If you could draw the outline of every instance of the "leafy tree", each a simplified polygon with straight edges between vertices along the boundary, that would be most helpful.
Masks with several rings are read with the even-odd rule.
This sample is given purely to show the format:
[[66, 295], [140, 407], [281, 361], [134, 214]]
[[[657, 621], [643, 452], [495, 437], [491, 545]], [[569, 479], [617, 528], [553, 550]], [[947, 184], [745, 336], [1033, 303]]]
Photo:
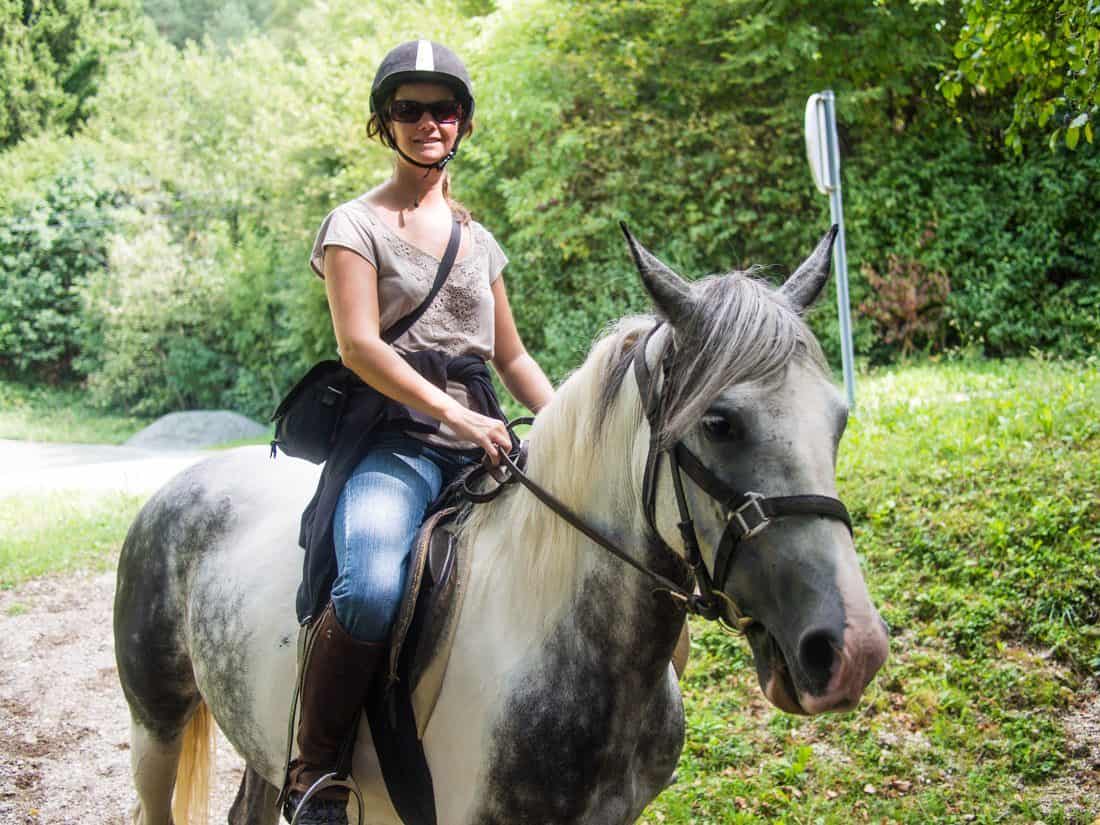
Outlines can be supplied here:
[[116, 194], [101, 190], [93, 182], [92, 167], [81, 163], [55, 178], [41, 200], [23, 204], [0, 219], [0, 366], [5, 372], [54, 380], [71, 377], [71, 362], [81, 348], [79, 289], [92, 274], [105, 271], [107, 263], [106, 240], [113, 228], [112, 211], [119, 201]]
[[[593, 334], [608, 320], [647, 306], [616, 225], [623, 218], [661, 256], [690, 276], [762, 263], [761, 275], [777, 280], [808, 251], [828, 223], [827, 201], [815, 194], [805, 165], [802, 126], [806, 95], [829, 87], [838, 94], [853, 304], [874, 309], [854, 316], [857, 353], [878, 360], [910, 348], [976, 344], [991, 354], [1020, 354], [1034, 346], [1076, 356], [1099, 345], [1100, 291], [1091, 275], [1100, 259], [1100, 240], [1087, 218], [1100, 207], [1095, 146], [1022, 159], [1006, 154], [1002, 135], [1009, 122], [1004, 92], [960, 96], [952, 109], [937, 88], [964, 22], [960, 2], [825, 0], [811, 5], [793, 0], [516, 0], [498, 7], [490, 0], [275, 1], [264, 28], [237, 39], [245, 16], [260, 7], [242, 4], [201, 17], [202, 33], [181, 49], [156, 36], [134, 47], [100, 85], [94, 115], [74, 137], [42, 132], [0, 153], [0, 224], [44, 202], [75, 156], [94, 159], [95, 176], [80, 175], [95, 192], [124, 192], [137, 217], [105, 225], [94, 257], [57, 258], [57, 267], [97, 266], [65, 288], [35, 305], [63, 307], [57, 340], [70, 341], [48, 364], [16, 363], [20, 345], [20, 306], [5, 304], [7, 366], [47, 374], [72, 361], [101, 403], [159, 410], [216, 403], [262, 416], [309, 361], [332, 355], [335, 348], [322, 285], [305, 266], [312, 234], [328, 209], [386, 179], [391, 154], [363, 137], [370, 80], [385, 50], [404, 40], [424, 36], [457, 46], [469, 64], [479, 100], [476, 130], [452, 168], [456, 195], [499, 237], [512, 261], [506, 274], [521, 331], [542, 364], [557, 377], [576, 365]], [[828, 351], [837, 350], [834, 301], [826, 299], [810, 318]], [[6, 275], [14, 299], [54, 281], [19, 279], [27, 264], [19, 258]], [[118, 217], [112, 203], [92, 201], [88, 226]], [[196, 10], [200, 0], [180, 0], [174, 8]]]
[[940, 85], [948, 101], [957, 102], [965, 92], [978, 96], [1004, 92], [1012, 102], [1012, 122], [1005, 136], [1006, 143], [1017, 153], [1022, 151], [1026, 132], [1035, 127], [1047, 131], [1051, 148], [1061, 139], [1073, 150], [1083, 135], [1090, 144], [1094, 136], [1094, 123], [1100, 108], [1100, 4], [1091, 0], [961, 0], [965, 19], [953, 51], [958, 64], [944, 75]]
[[11, 145], [46, 128], [53, 127], [72, 133], [87, 119], [100, 81], [112, 56], [128, 49], [146, 34], [138, 0], [63, 0], [57, 3], [38, 0], [0, 0], [0, 148]]
[[827, 224], [827, 203], [814, 195], [806, 167], [802, 127], [806, 95], [831, 85], [842, 98], [845, 152], [878, 152], [889, 136], [921, 124], [936, 105], [947, 116], [933, 86], [949, 54], [950, 31], [927, 35], [944, 16], [937, 7], [915, 11], [905, 2], [868, 5], [850, 0], [828, 0], [810, 5], [790, 0], [680, 3], [674, 0], [527, 3], [504, 21], [474, 68], [484, 102], [484, 130], [475, 133], [456, 173], [477, 212], [495, 221], [514, 262], [510, 276], [519, 322], [554, 374], [573, 367], [598, 327], [625, 309], [647, 306], [631, 269], [615, 222], [624, 218], [669, 261], [692, 276], [757, 263], [790, 266], [809, 250]]
[[216, 45], [223, 46], [230, 42], [239, 41], [270, 26], [290, 25], [297, 13], [308, 4], [305, 0], [144, 0], [144, 12], [153, 20], [159, 33], [172, 44], [181, 47], [188, 41], [202, 42], [208, 36]]

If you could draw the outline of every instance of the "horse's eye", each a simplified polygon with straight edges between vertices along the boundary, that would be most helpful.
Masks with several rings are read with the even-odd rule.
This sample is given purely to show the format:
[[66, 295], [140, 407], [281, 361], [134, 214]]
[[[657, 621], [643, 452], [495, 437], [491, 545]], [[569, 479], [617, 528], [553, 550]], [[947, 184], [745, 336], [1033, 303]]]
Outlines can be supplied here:
[[703, 418], [702, 423], [704, 430], [708, 436], [716, 440], [730, 440], [737, 437], [737, 430], [726, 417], [718, 415], [708, 415]]

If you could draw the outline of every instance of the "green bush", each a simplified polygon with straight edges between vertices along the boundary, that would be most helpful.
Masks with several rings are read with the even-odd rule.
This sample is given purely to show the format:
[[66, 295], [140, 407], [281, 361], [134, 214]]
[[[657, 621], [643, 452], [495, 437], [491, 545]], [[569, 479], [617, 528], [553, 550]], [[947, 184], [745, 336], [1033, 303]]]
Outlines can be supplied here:
[[[802, 127], [806, 95], [832, 84], [840, 97], [854, 143], [892, 122], [889, 112], [919, 98], [921, 85], [935, 83], [937, 61], [948, 54], [948, 34], [934, 35], [939, 8], [826, 2], [817, 4], [737, 2], [684, 4], [670, 0], [531, 3], [522, 13], [504, 17], [488, 50], [473, 57], [485, 104], [485, 128], [475, 134], [457, 167], [460, 192], [501, 238], [513, 260], [509, 279], [520, 329], [545, 366], [557, 376], [575, 366], [594, 333], [611, 318], [647, 305], [616, 223], [623, 218], [654, 251], [690, 277], [761, 263], [776, 281], [797, 266], [828, 227], [827, 201], [814, 194], [805, 160]], [[817, 326], [826, 333], [835, 311], [825, 299]], [[856, 327], [860, 337], [874, 334], [869, 323]]]
[[19, 204], [7, 214], [0, 214], [0, 368], [12, 375], [55, 382], [72, 377], [72, 360], [80, 351], [81, 318], [78, 291], [88, 278], [105, 272], [107, 261], [105, 240], [113, 229], [113, 212], [120, 198], [114, 193], [101, 190], [93, 182], [93, 166], [83, 162], [56, 176], [40, 200]]
[[[307, 302], [291, 284], [304, 276], [305, 250], [283, 244], [248, 223], [208, 225], [203, 235], [177, 237], [165, 219], [145, 214], [129, 214], [125, 230], [113, 239], [109, 266], [88, 280], [81, 290], [85, 349], [78, 361], [94, 403], [148, 416], [188, 408], [231, 408], [265, 420], [281, 396], [308, 364], [310, 355], [330, 357], [334, 348], [322, 290]], [[294, 304], [314, 306], [312, 313], [287, 310]], [[328, 335], [313, 334], [322, 316]]]
[[[961, 129], [945, 127], [932, 135], [906, 135], [854, 161], [846, 183], [848, 230], [855, 259], [875, 268], [885, 267], [891, 255], [920, 262], [925, 268], [946, 273], [952, 289], [937, 337], [950, 345], [979, 345], [989, 356], [1021, 355], [1035, 349], [1079, 358], [1094, 353], [1100, 345], [1100, 229], [1090, 217], [1100, 209], [1100, 153], [1091, 147], [1080, 147], [1076, 154], [1040, 150], [1020, 159], [988, 152]], [[853, 295], [865, 300], [869, 292], [865, 280], [853, 272]], [[880, 357], [892, 352], [880, 338], [873, 352]]]
[[69, 0], [65, 2], [7, 2], [0, 4], [0, 148], [10, 146], [45, 129], [55, 128], [71, 133], [77, 130], [94, 108], [94, 98], [108, 62], [149, 35], [149, 31], [136, 0]]
[[[362, 136], [370, 75], [388, 46], [421, 34], [458, 45], [470, 65], [479, 100], [477, 129], [452, 168], [456, 193], [500, 239], [512, 261], [506, 275], [519, 328], [535, 357], [556, 379], [578, 364], [594, 334], [611, 319], [649, 306], [616, 225], [623, 218], [656, 253], [690, 277], [760, 264], [765, 276], [778, 281], [803, 258], [828, 225], [827, 200], [814, 193], [804, 159], [802, 110], [808, 94], [832, 86], [838, 99], [856, 355], [883, 362], [911, 350], [977, 346], [993, 356], [1043, 351], [1087, 355], [1100, 339], [1099, 230], [1088, 219], [1100, 204], [1097, 150], [1006, 158], [1001, 133], [1008, 119], [994, 96], [968, 98], [949, 110], [935, 88], [961, 25], [958, 6], [893, 0], [868, 6], [843, 0], [681, 4], [672, 0], [521, 0], [495, 11], [491, 1], [434, 4], [426, 32], [426, 4], [381, 0], [369, 9], [351, 0], [281, 6], [276, 28], [223, 47], [144, 42], [130, 50], [96, 91], [96, 113], [76, 138], [37, 136], [0, 154], [0, 235], [6, 263], [0, 309], [0, 367], [26, 375], [69, 376], [74, 355], [100, 403], [140, 404], [149, 412], [202, 401], [262, 415], [307, 363], [335, 351], [322, 289], [305, 264], [311, 235], [328, 209], [386, 179], [391, 156]], [[178, 295], [134, 313], [135, 331], [101, 305], [90, 314], [78, 341], [73, 291], [94, 269], [98, 286], [88, 295], [126, 293], [122, 280], [152, 277], [128, 263], [104, 275], [107, 237], [117, 231], [120, 245], [150, 242], [148, 221], [112, 225], [116, 190], [165, 227], [166, 257], [151, 261], [178, 282], [203, 284], [202, 313], [189, 315]], [[834, 361], [839, 351], [833, 288], [809, 319]], [[95, 172], [61, 173], [70, 155], [95, 158]], [[31, 217], [39, 228], [26, 249], [13, 233]], [[55, 253], [55, 225], [76, 238]], [[937, 305], [941, 273], [951, 288], [944, 308]], [[49, 277], [22, 278], [31, 262]], [[930, 292], [912, 306], [909, 286]]]
[[207, 234], [201, 243], [178, 242], [161, 221], [143, 215], [132, 222], [128, 234], [116, 236], [110, 255], [110, 266], [87, 281], [82, 290], [89, 347], [78, 364], [88, 376], [87, 385], [94, 399], [102, 405], [127, 409], [134, 414], [154, 414], [171, 410], [215, 405], [224, 387], [231, 383], [233, 365], [219, 355], [223, 326], [219, 323], [228, 285], [219, 258], [225, 255], [225, 231]]

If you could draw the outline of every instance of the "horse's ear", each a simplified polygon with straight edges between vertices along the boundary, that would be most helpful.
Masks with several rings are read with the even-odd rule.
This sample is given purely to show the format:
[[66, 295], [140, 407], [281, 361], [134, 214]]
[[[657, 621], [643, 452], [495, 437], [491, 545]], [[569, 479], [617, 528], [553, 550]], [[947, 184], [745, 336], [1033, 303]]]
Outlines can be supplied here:
[[694, 302], [689, 283], [682, 278], [641, 245], [631, 233], [624, 222], [620, 222], [620, 226], [626, 238], [643, 283], [653, 300], [659, 312], [667, 318], [674, 326], [690, 314]]
[[832, 248], [839, 228], [835, 223], [821, 240], [813, 252], [790, 277], [783, 285], [781, 289], [798, 311], [806, 309], [816, 300], [827, 280], [830, 268]]

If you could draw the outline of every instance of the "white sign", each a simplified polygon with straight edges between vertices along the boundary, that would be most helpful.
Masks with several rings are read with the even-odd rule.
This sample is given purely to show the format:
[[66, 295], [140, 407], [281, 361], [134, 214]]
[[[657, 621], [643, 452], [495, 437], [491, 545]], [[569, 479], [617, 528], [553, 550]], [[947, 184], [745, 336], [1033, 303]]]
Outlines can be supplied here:
[[823, 194], [828, 194], [836, 187], [830, 171], [825, 100], [822, 94], [814, 93], [807, 101], [805, 112], [805, 135], [807, 156], [816, 188]]

